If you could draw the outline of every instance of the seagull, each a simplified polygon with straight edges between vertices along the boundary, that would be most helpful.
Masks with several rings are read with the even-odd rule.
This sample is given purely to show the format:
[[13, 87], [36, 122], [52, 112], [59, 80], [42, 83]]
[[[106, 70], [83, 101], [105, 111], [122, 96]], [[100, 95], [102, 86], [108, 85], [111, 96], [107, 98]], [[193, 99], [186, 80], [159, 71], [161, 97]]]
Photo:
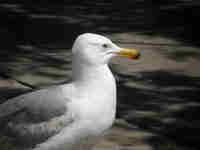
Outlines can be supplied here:
[[[0, 105], [0, 144], [2, 139], [6, 139], [7, 144], [15, 148], [15, 150], [89, 150], [96, 144], [101, 136], [104, 135], [105, 131], [111, 127], [115, 119], [116, 109], [116, 82], [108, 66], [109, 61], [112, 57], [117, 56], [127, 57], [131, 59], [137, 59], [140, 55], [138, 51], [134, 49], [121, 48], [116, 45], [109, 39], [101, 35], [90, 33], [85, 33], [78, 36], [75, 41], [72, 48], [72, 82], [67, 84], [60, 85], [38, 90], [12, 98]], [[4, 150], [1, 145], [0, 146], [0, 150]]]

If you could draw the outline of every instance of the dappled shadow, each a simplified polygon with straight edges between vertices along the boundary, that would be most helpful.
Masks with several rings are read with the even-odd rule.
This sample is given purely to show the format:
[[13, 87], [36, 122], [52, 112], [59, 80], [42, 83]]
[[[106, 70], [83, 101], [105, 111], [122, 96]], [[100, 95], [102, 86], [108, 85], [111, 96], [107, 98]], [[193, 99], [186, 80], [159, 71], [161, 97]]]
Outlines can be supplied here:
[[[138, 72], [136, 76], [140, 75], [135, 80], [139, 81], [141, 81], [148, 84], [155, 85], [157, 89], [158, 88], [176, 87], [185, 88], [200, 88], [200, 77], [192, 77], [185, 75], [184, 75], [180, 73], [176, 73], [159, 70], [158, 71], [150, 72]], [[134, 78], [132, 76], [132, 80], [134, 80]], [[126, 76], [125, 74], [124, 76]]]
[[[199, 25], [196, 20], [198, 17], [199, 3], [178, 1], [178, 0], [171, 2], [134, 1], [128, 1], [125, 3], [121, 1], [111, 1], [103, 2], [98, 0], [92, 1], [84, 1], [80, 2], [74, 1], [67, 1], [50, 3], [45, 2], [37, 3], [32, 1], [28, 2], [22, 0], [20, 1], [8, 1], [0, 3], [0, 15], [1, 19], [0, 30], [0, 41], [5, 41], [0, 44], [1, 51], [17, 51], [16, 46], [19, 45], [24, 45], [39, 46], [55, 48], [71, 48], [73, 42], [77, 35], [84, 32], [109, 33], [132, 32], [137, 32], [148, 35], [159, 35], [176, 38], [190, 44], [198, 44], [198, 30]], [[12, 57], [12, 55], [8, 55], [8, 57]]]
[[[27, 45], [16, 45], [18, 46], [15, 50], [5, 51], [0, 54], [2, 58], [0, 62], [1, 72], [0, 70], [1, 75], [7, 75], [14, 79], [21, 76], [31, 75], [38, 76], [40, 78], [42, 84], [42, 77], [49, 78], [49, 80], [68, 80], [71, 76], [72, 75], [66, 73], [67, 70], [71, 70], [71, 58], [69, 53], [67, 49], [59, 49], [55, 50], [39, 48]], [[39, 83], [36, 85], [38, 86], [41, 84]], [[28, 81], [23, 81], [26, 82]]]
[[[186, 2], [176, 1], [164, 3], [159, 1], [155, 3], [151, 1], [128, 1], [125, 3], [121, 1], [111, 1], [103, 2], [98, 0], [92, 1], [84, 1], [80, 2], [74, 1], [67, 1], [50, 3], [45, 2], [37, 3], [32, 1], [28, 2], [22, 0], [20, 1], [8, 1], [0, 3], [0, 15], [1, 19], [0, 30], [0, 40], [4, 42], [0, 42], [0, 67], [2, 68], [1, 73], [6, 74], [14, 74], [23, 73], [34, 68], [40, 67], [41, 63], [47, 67], [63, 69], [61, 63], [70, 64], [70, 61], [63, 62], [59, 61], [52, 61], [52, 58], [44, 56], [44, 53], [58, 53], [55, 49], [60, 48], [68, 49], [68, 53], [70, 53], [73, 42], [77, 35], [84, 32], [107, 33], [136, 32], [148, 35], [161, 35], [176, 38], [191, 43], [198, 44], [198, 40], [194, 40], [195, 36], [198, 32], [198, 24], [195, 20], [198, 15], [198, 4]], [[14, 71], [9, 62], [15, 62], [19, 57], [31, 60], [34, 62], [23, 62], [20, 66], [26, 63], [32, 66], [27, 71], [20, 68], [16, 71]], [[169, 58], [179, 60], [188, 56], [199, 55], [193, 52], [181, 52], [170, 53]], [[54, 74], [45, 72], [40, 74], [42, 76], [54, 76]], [[26, 46], [32, 47], [31, 51]], [[39, 66], [31, 65], [30, 64], [39, 64]], [[26, 45], [22, 49], [21, 45]], [[64, 69], [71, 69], [68, 67]], [[59, 77], [56, 74], [55, 77]]]
[[200, 5], [198, 1], [193, 1], [183, 2], [182, 0], [179, 0], [175, 1], [171, 1], [167, 3], [163, 3], [163, 4], [159, 2], [157, 3], [152, 3], [152, 7], [151, 8], [153, 13], [152, 14], [155, 19], [153, 24], [154, 28], [150, 34], [152, 35], [157, 34], [177, 39], [183, 41], [188, 44], [193, 44], [198, 45], [200, 44], [198, 39], [199, 31], [199, 22], [198, 24], [197, 19], [199, 16], [199, 9]]
[[170, 52], [167, 56], [168, 58], [178, 61], [184, 61], [188, 59], [186, 58], [194, 58], [199, 59], [200, 57], [200, 52], [198, 51], [194, 52], [196, 51], [183, 51], [179, 50], [181, 51], [176, 51]]
[[[0, 16], [1, 20], [0, 29], [0, 46], [0, 74], [6, 74], [12, 76], [22, 76], [27, 73], [31, 72], [35, 76], [45, 77], [54, 80], [70, 78], [70, 75], [66, 74], [65, 70], [71, 70], [71, 49], [73, 42], [77, 35], [84, 32], [92, 32], [104, 34], [131, 32], [135, 32], [146, 35], [153, 36], [163, 36], [170, 37], [188, 44], [199, 46], [199, 23], [196, 21], [199, 16], [199, 9], [200, 5], [192, 2], [171, 1], [164, 3], [160, 1], [156, 3], [151, 1], [129, 1], [125, 2], [121, 1], [113, 1], [102, 2], [97, 0], [80, 2], [74, 1], [57, 2], [53, 3], [45, 2], [42, 3], [26, 2], [22, 0], [16, 2], [8, 0], [0, 3]], [[118, 85], [118, 95], [119, 99], [118, 112], [118, 117], [124, 118], [129, 122], [142, 128], [158, 134], [159, 136], [149, 140], [150, 144], [154, 144], [154, 149], [159, 149], [156, 144], [161, 137], [166, 137], [180, 145], [192, 146], [197, 149], [199, 148], [198, 139], [199, 123], [198, 119], [199, 111], [199, 100], [198, 96], [200, 83], [199, 78], [162, 71], [155, 71], [153, 72], [140, 72], [133, 75], [125, 75], [119, 74], [120, 81]], [[198, 58], [200, 53], [191, 51], [172, 51], [167, 57], [178, 61], [185, 60], [188, 56]], [[5, 94], [5, 99], [11, 97], [6, 97], [6, 95], [18, 96], [18, 90], [5, 88], [0, 90], [0, 93]], [[19, 89], [20, 93], [25, 91]], [[159, 46], [169, 46], [160, 44]], [[151, 45], [156, 45], [156, 42]]]
[[[118, 75], [121, 80], [118, 87], [118, 97], [119, 101], [118, 110], [118, 116], [126, 119], [130, 123], [138, 126], [139, 127], [157, 134], [162, 138], [168, 138], [172, 143], [176, 143], [181, 146], [191, 147], [195, 149], [199, 149], [199, 139], [200, 137], [198, 133], [200, 130], [199, 114], [200, 112], [200, 104], [198, 94], [200, 91], [200, 78], [196, 77], [189, 76], [158, 70], [159, 71], [147, 72], [140, 72], [134, 76]], [[155, 136], [153, 140], [149, 139], [150, 144], [159, 144]], [[133, 82], [135, 84], [129, 84]]]

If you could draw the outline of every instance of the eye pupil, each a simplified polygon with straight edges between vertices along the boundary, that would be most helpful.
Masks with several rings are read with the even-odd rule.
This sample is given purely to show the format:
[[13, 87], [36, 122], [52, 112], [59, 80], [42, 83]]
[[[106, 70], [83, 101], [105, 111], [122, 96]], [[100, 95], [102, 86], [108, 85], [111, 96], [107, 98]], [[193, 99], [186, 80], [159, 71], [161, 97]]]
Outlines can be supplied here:
[[106, 44], [101, 45], [105, 48], [108, 48], [108, 45]]

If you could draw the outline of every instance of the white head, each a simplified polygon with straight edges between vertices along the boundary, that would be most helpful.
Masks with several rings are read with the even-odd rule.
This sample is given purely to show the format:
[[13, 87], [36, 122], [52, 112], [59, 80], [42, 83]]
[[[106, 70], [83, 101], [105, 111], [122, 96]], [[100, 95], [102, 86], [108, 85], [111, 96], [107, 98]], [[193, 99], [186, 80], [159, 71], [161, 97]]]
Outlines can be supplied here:
[[112, 57], [115, 56], [119, 55], [120, 56], [125, 56], [130, 58], [135, 59], [139, 56], [139, 54], [136, 50], [132, 49], [127, 49], [121, 48], [114, 44], [112, 41], [105, 37], [100, 35], [90, 33], [86, 33], [79, 36], [78, 36], [74, 44], [72, 49], [73, 59], [79, 63], [82, 63], [90, 65], [98, 65], [107, 64]]

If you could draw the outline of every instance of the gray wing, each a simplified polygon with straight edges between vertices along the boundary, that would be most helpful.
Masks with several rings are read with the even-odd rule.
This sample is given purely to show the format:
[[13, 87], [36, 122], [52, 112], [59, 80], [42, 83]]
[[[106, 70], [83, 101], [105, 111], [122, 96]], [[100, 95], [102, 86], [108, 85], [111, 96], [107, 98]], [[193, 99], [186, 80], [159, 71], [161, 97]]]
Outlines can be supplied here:
[[9, 100], [5, 103], [0, 105], [0, 125], [1, 129], [0, 134], [0, 147], [1, 145], [1, 138], [9, 138], [9, 140], [17, 146], [21, 148], [28, 147], [34, 147], [34, 145], [41, 143], [45, 141], [50, 137], [60, 132], [64, 127], [73, 122], [73, 118], [71, 114], [67, 110], [67, 104], [68, 99], [64, 97], [60, 86], [52, 88], [39, 90], [31, 93], [25, 94]]

